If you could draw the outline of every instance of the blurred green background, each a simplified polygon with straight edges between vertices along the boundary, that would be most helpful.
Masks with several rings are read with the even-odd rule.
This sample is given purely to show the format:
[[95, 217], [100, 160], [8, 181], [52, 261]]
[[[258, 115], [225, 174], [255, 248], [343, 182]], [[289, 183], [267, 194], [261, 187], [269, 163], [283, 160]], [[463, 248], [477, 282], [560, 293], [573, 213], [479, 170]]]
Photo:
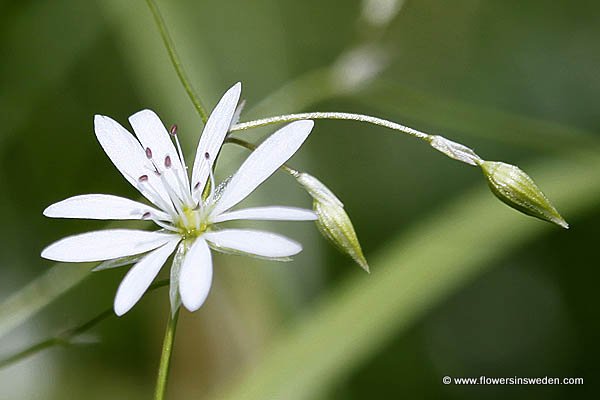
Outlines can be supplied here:
[[[207, 303], [198, 313], [181, 313], [168, 393], [172, 399], [250, 398], [254, 399], [491, 398], [596, 398], [599, 367], [597, 302], [600, 145], [598, 102], [600, 95], [600, 3], [584, 1], [386, 0], [321, 0], [158, 1], [191, 80], [209, 109], [230, 85], [241, 80], [247, 105], [242, 120], [285, 112], [318, 110], [357, 112], [380, 116], [465, 143], [485, 158], [517, 164], [530, 173], [573, 227], [567, 231], [516, 213], [489, 194], [479, 171], [444, 157], [420, 142], [380, 128], [351, 122], [318, 121], [314, 132], [291, 164], [320, 178], [344, 201], [372, 267], [370, 276], [326, 243], [312, 224], [256, 224], [299, 239], [306, 249], [292, 263], [282, 264], [230, 256], [215, 256], [215, 282]], [[60, 265], [51, 286], [75, 286], [52, 302], [43, 299], [54, 289], [42, 288], [18, 307], [32, 307], [28, 315], [9, 321], [19, 312], [9, 304], [15, 293], [54, 266], [38, 256], [43, 247], [62, 236], [105, 227], [106, 223], [44, 219], [41, 210], [57, 200], [82, 193], [109, 193], [136, 198], [136, 193], [113, 168], [94, 137], [93, 114], [109, 115], [125, 125], [128, 116], [145, 107], [155, 110], [166, 124], [177, 123], [189, 161], [202, 127], [171, 66], [145, 1], [12, 1], [0, 4], [0, 115], [0, 206], [3, 224], [0, 240], [0, 357], [79, 323], [109, 306], [126, 268], [88, 274], [82, 265]], [[150, 293], [125, 317], [107, 319], [83, 338], [94, 343], [52, 349], [0, 371], [0, 399], [148, 399], [152, 394], [168, 306], [167, 290]], [[584, 386], [461, 386], [441, 384], [444, 377], [584, 377]], [[310, 206], [310, 198], [288, 177], [280, 173], [257, 191], [247, 202]], [[243, 160], [244, 151], [227, 146], [217, 172], [222, 179]], [[275, 128], [240, 134], [256, 142]]]

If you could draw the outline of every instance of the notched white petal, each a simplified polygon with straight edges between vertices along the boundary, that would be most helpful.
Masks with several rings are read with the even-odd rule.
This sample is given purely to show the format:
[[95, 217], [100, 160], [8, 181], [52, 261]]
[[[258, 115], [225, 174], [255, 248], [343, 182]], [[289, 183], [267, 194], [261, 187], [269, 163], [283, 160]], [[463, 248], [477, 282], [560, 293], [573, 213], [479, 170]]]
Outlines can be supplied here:
[[197, 203], [200, 199], [209, 175], [209, 171], [213, 164], [227, 134], [237, 106], [241, 92], [241, 84], [239, 81], [225, 93], [210, 115], [199, 141], [193, 167], [191, 187], [194, 189], [192, 195]]
[[151, 213], [153, 218], [166, 221], [172, 220], [169, 215], [145, 204], [121, 197], [103, 194], [88, 194], [75, 196], [61, 201], [51, 205], [44, 210], [43, 214], [48, 217], [55, 218], [70, 218], [87, 219], [110, 220], [130, 220], [143, 219], [146, 213]]
[[159, 247], [180, 236], [166, 233], [124, 229], [95, 231], [72, 236], [60, 240], [47, 247], [42, 251], [41, 256], [49, 260], [68, 262], [82, 262], [101, 261], [143, 253]]
[[[154, 174], [150, 173], [153, 169], [152, 163], [147, 159], [145, 151], [133, 135], [117, 122], [107, 116], [95, 115], [94, 122], [95, 133], [98, 140], [105, 152], [122, 175], [149, 200], [160, 207], [161, 203], [160, 198], [168, 200], [168, 196], [159, 179]], [[153, 191], [144, 190], [144, 186], [138, 181], [141, 176], [148, 176], [148, 183], [154, 187]]]
[[274, 258], [279, 258], [292, 256], [299, 253], [302, 249], [299, 243], [288, 238], [274, 233], [255, 230], [237, 229], [227, 229], [219, 231], [205, 233], [204, 236], [213, 245], [219, 248], [234, 250], [263, 257]]
[[226, 212], [222, 214], [215, 216], [212, 221], [216, 223], [234, 220], [263, 220], [296, 221], [309, 221], [316, 220], [317, 216], [315, 212], [311, 210], [293, 207], [273, 206], [269, 206], [265, 207], [261, 207], [249, 208]]
[[171, 255], [178, 243], [179, 239], [173, 239], [162, 247], [149, 253], [130, 269], [122, 281], [116, 293], [114, 304], [114, 310], [117, 315], [121, 316], [131, 309], [138, 301], [139, 301], [157, 275], [169, 256]]
[[188, 251], [182, 265], [179, 278], [179, 288], [182, 302], [186, 309], [190, 311], [194, 311], [200, 308], [205, 301], [211, 288], [213, 271], [210, 250], [205, 240], [199, 236]]
[[129, 121], [136, 135], [144, 149], [150, 148], [154, 159], [158, 162], [162, 163], [167, 155], [169, 156], [174, 164], [179, 163], [178, 154], [169, 134], [159, 117], [152, 111], [147, 109], [137, 112], [129, 117]]
[[181, 198], [185, 198], [186, 193], [189, 189], [182, 183], [186, 181], [184, 176], [187, 172], [180, 159], [177, 151], [170, 136], [161, 120], [153, 111], [147, 109], [137, 112], [129, 117], [129, 121], [133, 129], [135, 134], [141, 143], [147, 158], [150, 156], [155, 164], [161, 169], [165, 169], [165, 164], [168, 157], [170, 173], [164, 173], [164, 177], [170, 186]]
[[313, 121], [304, 120], [291, 123], [277, 131], [268, 138], [255, 150], [249, 156], [233, 176], [213, 210], [212, 215], [217, 215], [222, 213], [237, 204], [245, 198], [269, 177], [297, 151], [309, 135], [314, 125]]

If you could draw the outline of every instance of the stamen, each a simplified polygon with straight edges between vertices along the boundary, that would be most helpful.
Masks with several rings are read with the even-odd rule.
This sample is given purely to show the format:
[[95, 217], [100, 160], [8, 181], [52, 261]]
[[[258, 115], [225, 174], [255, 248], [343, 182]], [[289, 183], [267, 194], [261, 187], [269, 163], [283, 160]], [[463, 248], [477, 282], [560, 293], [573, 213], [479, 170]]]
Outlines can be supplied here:
[[145, 150], [146, 156], [148, 159], [152, 159], [152, 151], [148, 146]]
[[184, 225], [188, 225], [188, 221], [183, 210], [184, 200], [180, 196], [171, 186], [163, 174], [160, 177], [162, 183], [177, 213], [181, 218], [184, 224]]
[[196, 190], [198, 190], [200, 186], [201, 183], [199, 182], [197, 182], [194, 187], [193, 189]]
[[166, 168], [170, 168], [172, 164], [171, 159], [169, 155], [168, 155], [165, 157], [164, 164]]
[[189, 185], [187, 175], [184, 170], [182, 171], [185, 176], [186, 180], [185, 184], [181, 179], [178, 169], [170, 169], [173, 173], [181, 190], [182, 193], [186, 199], [184, 200], [188, 204], [192, 204], [193, 202], [190, 191], [189, 190]]
[[215, 189], [216, 187], [214, 175], [212, 170], [213, 169], [209, 167], [209, 174], [211, 187], [210, 188], [210, 192], [209, 196], [207, 200], [207, 203], [212, 203], [214, 199], [215, 195]]
[[215, 190], [215, 181], [211, 163], [210, 160], [210, 155], [207, 151], [205, 154], [205, 159], [207, 160], [209, 173], [210, 181], [210, 193], [207, 199], [206, 203], [210, 203], [214, 200]]
[[151, 193], [155, 199], [155, 201], [159, 203], [158, 206], [162, 209], [170, 214], [172, 218], [177, 217], [177, 212], [169, 202], [165, 200], [153, 186], [149, 180], [147, 175], [142, 175], [138, 180], [142, 185], [137, 188], [141, 191], [145, 190]]
[[149, 219], [151, 215], [152, 214], [148, 211], [146, 212], [142, 215], [142, 219]]
[[185, 183], [183, 186], [181, 182], [181, 178], [179, 175], [179, 171], [175, 172], [178, 181], [182, 188], [185, 188], [184, 192], [188, 202], [192, 202], [191, 198], [189, 176], [188, 178], [187, 167], [184, 157], [182, 149], [180, 143], [178, 139], [177, 132], [178, 128], [176, 124], [173, 124], [170, 129], [170, 133], [174, 138], [179, 159], [180, 162], [183, 167], [182, 173], [185, 179]]

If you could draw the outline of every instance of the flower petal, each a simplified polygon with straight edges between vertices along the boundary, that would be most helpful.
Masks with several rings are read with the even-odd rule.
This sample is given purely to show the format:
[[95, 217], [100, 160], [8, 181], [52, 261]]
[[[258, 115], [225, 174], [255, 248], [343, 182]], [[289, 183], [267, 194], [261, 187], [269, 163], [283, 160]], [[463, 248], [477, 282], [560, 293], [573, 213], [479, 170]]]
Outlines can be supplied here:
[[270, 257], [275, 258], [288, 257], [299, 253], [302, 249], [300, 244], [288, 238], [274, 233], [254, 230], [229, 229], [205, 233], [203, 237], [217, 247], [239, 251], [263, 257]]
[[252, 152], [231, 179], [213, 210], [212, 215], [218, 215], [237, 204], [245, 198], [270, 176], [296, 152], [311, 132], [314, 122], [307, 120], [292, 122], [274, 133]]
[[114, 310], [117, 315], [121, 316], [131, 309], [139, 300], [146, 291], [168, 258], [173, 252], [180, 239], [176, 238], [156, 250], [149, 253], [130, 269], [122, 281], [117, 291], [114, 302]]
[[[170, 168], [173, 173], [165, 173], [165, 177], [170, 185], [182, 199], [186, 198], [186, 192], [190, 189], [182, 185], [186, 180], [185, 175], [187, 172], [180, 159], [177, 151], [164, 125], [158, 116], [152, 111], [147, 109], [137, 112], [129, 117], [129, 121], [144, 150], [150, 149], [152, 158], [159, 168], [164, 168], [167, 156], [170, 161]], [[179, 174], [179, 181], [177, 178], [174, 174]]]
[[170, 221], [171, 219], [169, 215], [145, 204], [121, 197], [103, 194], [89, 194], [71, 197], [51, 205], [44, 210], [43, 214], [48, 217], [55, 218], [75, 218], [88, 219], [111, 220], [131, 220], [142, 219], [146, 212], [152, 213], [155, 218], [162, 220]]
[[[225, 93], [210, 115], [207, 122], [200, 139], [197, 150], [194, 163], [191, 183], [194, 201], [198, 202], [204, 189], [209, 175], [209, 171], [212, 167], [230, 127], [232, 119], [238, 103], [241, 92], [241, 83], [238, 82]], [[209, 160], [204, 156], [209, 153]]]
[[317, 214], [311, 210], [292, 207], [269, 206], [267, 207], [261, 207], [249, 208], [226, 212], [216, 216], [212, 220], [212, 222], [216, 223], [234, 220], [271, 220], [294, 221], [302, 221], [317, 220]]
[[194, 311], [200, 308], [208, 296], [212, 282], [212, 275], [213, 271], [210, 250], [205, 240], [201, 237], [197, 238], [185, 257], [180, 273], [179, 282], [179, 287], [182, 304], [190, 311]]
[[50, 245], [42, 251], [41, 256], [47, 259], [66, 262], [83, 262], [100, 261], [143, 253], [159, 247], [173, 239], [178, 237], [178, 235], [137, 230], [119, 229], [89, 232], [64, 238]]
[[[168, 200], [168, 196], [160, 180], [155, 174], [151, 173], [154, 169], [152, 163], [147, 159], [145, 151], [137, 140], [123, 127], [117, 122], [106, 116], [96, 115], [94, 119], [94, 125], [97, 138], [104, 150], [121, 174], [149, 200], [160, 207]], [[151, 185], [155, 191], [150, 191], [144, 188], [139, 182], [139, 178], [144, 175], [148, 177], [147, 185]]]

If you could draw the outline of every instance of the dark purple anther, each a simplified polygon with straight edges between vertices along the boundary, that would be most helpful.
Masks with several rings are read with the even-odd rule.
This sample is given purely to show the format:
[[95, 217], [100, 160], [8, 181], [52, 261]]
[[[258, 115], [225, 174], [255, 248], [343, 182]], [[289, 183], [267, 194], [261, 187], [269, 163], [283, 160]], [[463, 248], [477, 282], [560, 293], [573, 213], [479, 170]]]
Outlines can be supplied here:
[[148, 146], [145, 150], [146, 156], [148, 159], [152, 159], [152, 152], [150, 148]]
[[194, 190], [198, 190], [200, 186], [200, 182], [197, 182], [194, 187]]
[[168, 155], [165, 157], [164, 164], [166, 168], [170, 168], [172, 164], [171, 159], [169, 155]]
[[176, 124], [173, 124], [170, 129], [170, 133], [172, 136], [176, 136], [177, 134], [177, 132], [178, 128]]
[[148, 175], [143, 175], [138, 178], [139, 182], [144, 182], [148, 181]]
[[210, 159], [210, 154], [207, 152], [206, 151], [204, 155], [207, 160]]
[[142, 219], [149, 219], [151, 215], [151, 213], [150, 212], [146, 212], [142, 215]]

